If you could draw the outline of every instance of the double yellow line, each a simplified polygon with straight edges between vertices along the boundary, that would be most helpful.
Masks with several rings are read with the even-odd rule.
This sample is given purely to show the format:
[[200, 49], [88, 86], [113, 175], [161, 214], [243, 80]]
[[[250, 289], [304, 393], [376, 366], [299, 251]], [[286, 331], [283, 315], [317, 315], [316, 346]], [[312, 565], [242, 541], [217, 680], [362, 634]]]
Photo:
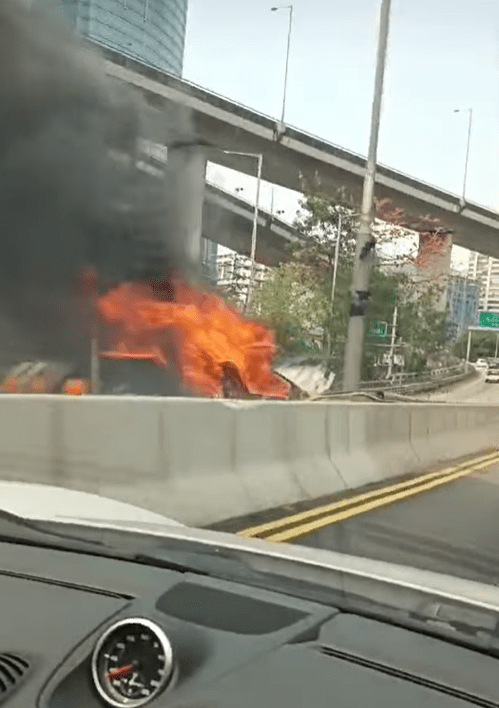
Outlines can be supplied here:
[[365, 493], [278, 520], [242, 530], [237, 535], [248, 538], [260, 538], [275, 542], [290, 542], [312, 533], [324, 527], [423, 492], [428, 491], [499, 463], [499, 451], [496, 450], [459, 464], [449, 467], [373, 491]]

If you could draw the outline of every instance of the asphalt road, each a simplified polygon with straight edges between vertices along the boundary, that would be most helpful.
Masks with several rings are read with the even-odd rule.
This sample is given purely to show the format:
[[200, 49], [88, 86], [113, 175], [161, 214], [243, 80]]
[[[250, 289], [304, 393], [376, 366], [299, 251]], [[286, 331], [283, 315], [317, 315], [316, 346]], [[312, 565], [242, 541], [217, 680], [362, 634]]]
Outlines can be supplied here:
[[483, 472], [472, 474], [432, 490], [325, 527], [308, 536], [294, 542], [311, 547], [331, 549], [346, 553], [409, 565], [495, 584], [499, 582], [499, 466], [495, 466]]
[[485, 383], [485, 372], [480, 372], [477, 378], [473, 379], [446, 389], [441, 389], [437, 392], [418, 395], [417, 398], [422, 401], [427, 401], [457, 403], [476, 403], [495, 404], [499, 405], [499, 384]]

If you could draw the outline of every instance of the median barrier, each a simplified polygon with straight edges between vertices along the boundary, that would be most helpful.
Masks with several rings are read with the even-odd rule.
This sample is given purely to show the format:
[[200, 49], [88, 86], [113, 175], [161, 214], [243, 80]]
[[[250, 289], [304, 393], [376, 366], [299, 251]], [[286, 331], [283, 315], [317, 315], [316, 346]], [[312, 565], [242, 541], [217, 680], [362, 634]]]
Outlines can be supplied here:
[[411, 443], [421, 466], [430, 465], [462, 456], [490, 447], [499, 447], [499, 407], [478, 405], [463, 405], [439, 404], [435, 406], [423, 404], [414, 404], [411, 408]]
[[407, 473], [411, 472], [415, 466], [415, 456], [409, 444], [410, 412], [405, 404], [396, 404], [388, 406], [376, 404], [355, 405], [351, 403], [343, 405], [348, 425], [348, 445], [346, 453], [339, 456], [332, 454], [333, 462], [338, 468], [348, 488], [355, 488]]
[[412, 404], [387, 404], [342, 402], [329, 403], [207, 400], [140, 397], [74, 397], [46, 395], [29, 396], [12, 394], [0, 396], [0, 478], [49, 484], [95, 493], [137, 505], [193, 525], [206, 525], [233, 517], [380, 482], [396, 476], [419, 473], [423, 468], [498, 445], [499, 407], [487, 406]]
[[54, 436], [52, 411], [54, 403], [51, 397], [40, 394], [36, 396], [38, 400], [37, 405], [32, 405], [33, 396], [12, 394], [2, 394], [0, 398], [0, 465], [4, 473], [4, 478], [25, 481], [31, 478], [49, 480], [53, 470], [53, 463], [52, 456], [56, 446], [51, 443]]
[[341, 448], [342, 420], [343, 416], [336, 416], [336, 424], [334, 425], [335, 437], [331, 437], [332, 418], [332, 409], [330, 404], [324, 403], [318, 403], [311, 405], [306, 405], [296, 402], [289, 405], [290, 415], [289, 444], [288, 464], [291, 472], [299, 482], [306, 498], [313, 499], [323, 495], [345, 490], [345, 484], [334, 462], [333, 450], [338, 454]]

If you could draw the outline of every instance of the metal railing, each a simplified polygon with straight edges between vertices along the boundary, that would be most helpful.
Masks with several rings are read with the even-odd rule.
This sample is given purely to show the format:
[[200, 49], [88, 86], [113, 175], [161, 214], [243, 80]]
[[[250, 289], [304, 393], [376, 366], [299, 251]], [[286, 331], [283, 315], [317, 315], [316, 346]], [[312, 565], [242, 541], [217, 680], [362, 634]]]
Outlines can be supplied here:
[[[420, 373], [399, 373], [392, 375], [389, 379], [361, 382], [357, 393], [363, 392], [402, 391], [423, 389], [433, 382], [438, 382], [442, 384], [448, 383], [452, 383], [459, 380], [467, 373], [466, 364], [464, 362], [451, 367], [443, 367]], [[333, 391], [321, 395], [320, 398], [328, 398], [346, 394], [340, 391]]]

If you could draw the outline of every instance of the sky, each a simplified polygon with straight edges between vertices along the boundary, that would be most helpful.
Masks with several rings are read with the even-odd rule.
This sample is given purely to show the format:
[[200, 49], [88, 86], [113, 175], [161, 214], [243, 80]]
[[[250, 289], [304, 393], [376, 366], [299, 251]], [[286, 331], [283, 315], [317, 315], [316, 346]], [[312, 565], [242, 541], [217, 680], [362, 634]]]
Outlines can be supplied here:
[[[466, 195], [469, 200], [499, 210], [499, 0], [392, 0], [388, 55], [378, 157], [378, 162], [456, 194], [462, 193], [468, 125], [468, 112], [454, 113], [454, 109], [474, 108]], [[294, 0], [294, 6], [285, 122], [364, 156], [367, 152], [373, 89], [380, 0]], [[281, 116], [289, 11], [271, 12], [272, 0], [189, 0], [184, 69], [184, 78], [273, 117]], [[241, 197], [254, 198], [254, 179], [238, 177], [214, 167], [208, 175], [233, 190], [237, 183], [244, 188]], [[278, 190], [275, 206], [285, 211], [284, 217], [292, 218], [296, 197]], [[263, 191], [264, 207], [270, 198], [270, 188]]]

